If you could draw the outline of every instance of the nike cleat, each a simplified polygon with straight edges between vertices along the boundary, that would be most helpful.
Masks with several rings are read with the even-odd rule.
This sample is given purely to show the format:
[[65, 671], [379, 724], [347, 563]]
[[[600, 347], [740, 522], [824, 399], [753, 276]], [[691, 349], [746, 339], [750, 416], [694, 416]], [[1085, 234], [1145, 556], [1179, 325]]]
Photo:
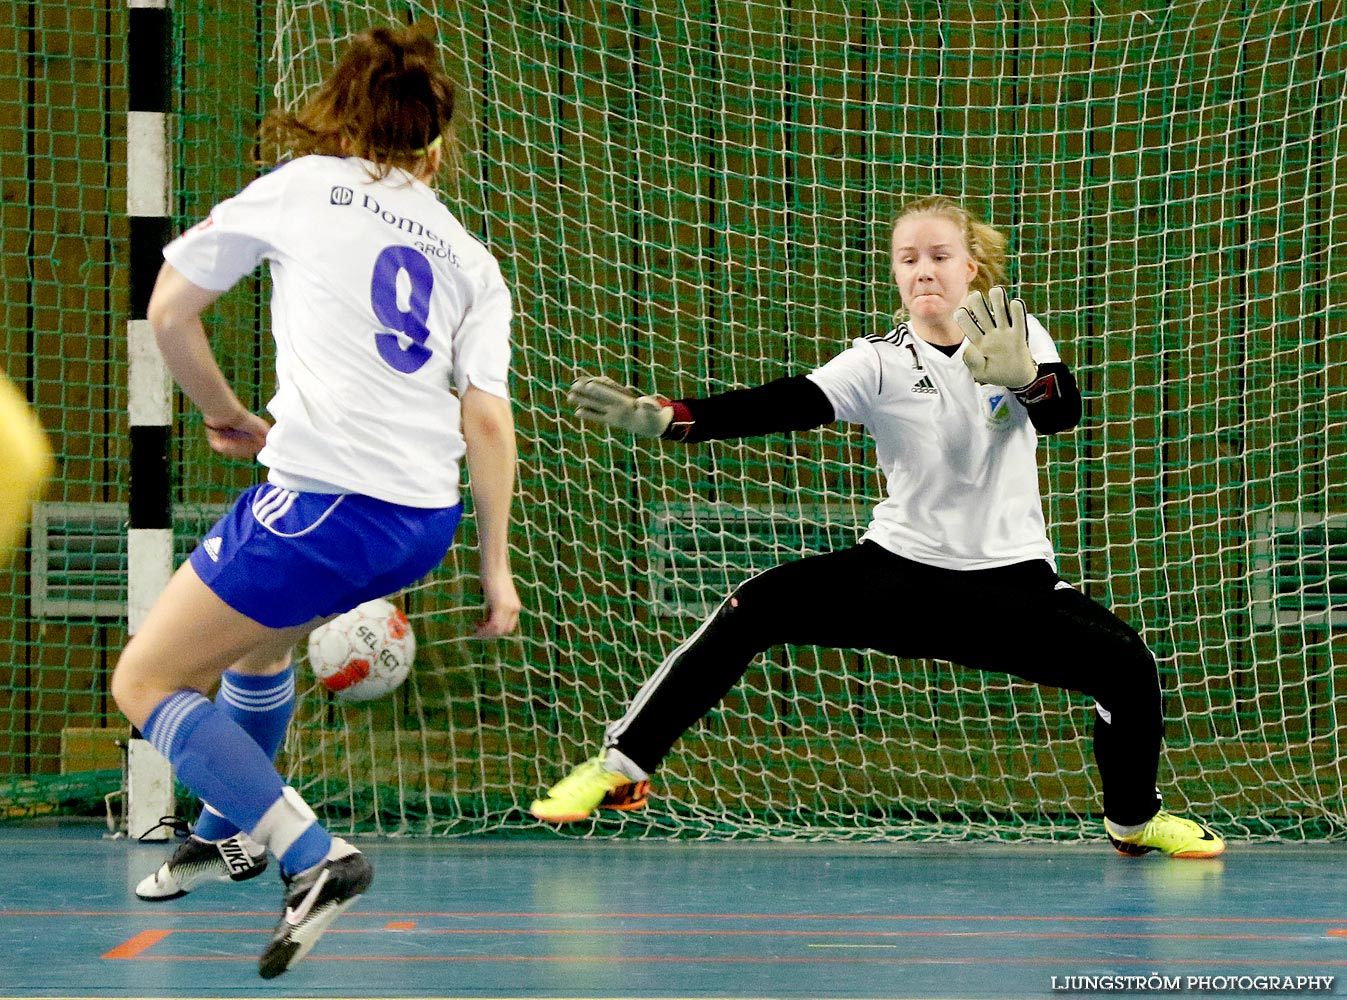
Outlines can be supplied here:
[[599, 808], [627, 811], [643, 808], [647, 803], [651, 783], [647, 780], [635, 781], [623, 773], [608, 769], [605, 762], [605, 756], [601, 754], [584, 762], [548, 790], [546, 797], [531, 803], [530, 812], [535, 818], [554, 823], [576, 822], [587, 817]]
[[271, 940], [259, 959], [259, 974], [268, 979], [281, 975], [304, 958], [334, 920], [368, 889], [373, 879], [373, 866], [357, 849], [340, 838], [333, 838], [333, 848], [326, 861], [288, 880], [283, 909]]
[[1141, 831], [1124, 836], [1115, 836], [1106, 818], [1105, 825], [1109, 840], [1120, 853], [1130, 856], [1140, 856], [1155, 850], [1175, 858], [1211, 858], [1220, 855], [1225, 849], [1224, 840], [1203, 824], [1161, 810], [1149, 820]]

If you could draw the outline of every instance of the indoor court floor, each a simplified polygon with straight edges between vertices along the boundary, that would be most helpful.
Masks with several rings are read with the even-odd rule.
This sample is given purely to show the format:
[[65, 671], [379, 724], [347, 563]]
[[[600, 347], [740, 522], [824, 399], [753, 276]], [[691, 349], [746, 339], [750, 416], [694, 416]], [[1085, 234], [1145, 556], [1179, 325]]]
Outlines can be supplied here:
[[[0, 997], [195, 998], [316, 997], [563, 998], [1017, 998], [1125, 993], [1145, 996], [1347, 994], [1347, 847], [1232, 844], [1223, 858], [1208, 862], [1117, 856], [1107, 844], [1011, 846], [964, 844], [813, 845], [500, 839], [360, 842], [376, 865], [375, 884], [295, 970], [271, 982], [257, 977], [255, 959], [277, 917], [281, 890], [271, 870], [247, 884], [215, 885], [170, 903], [137, 901], [132, 886], [164, 858], [169, 847], [108, 839], [100, 825], [64, 824], [0, 825]], [[1318, 977], [1318, 989], [1254, 990], [1258, 978]], [[1152, 986], [1132, 991], [1088, 988], [1098, 977], [1147, 976]], [[1180, 989], [1154, 988], [1167, 978]]]

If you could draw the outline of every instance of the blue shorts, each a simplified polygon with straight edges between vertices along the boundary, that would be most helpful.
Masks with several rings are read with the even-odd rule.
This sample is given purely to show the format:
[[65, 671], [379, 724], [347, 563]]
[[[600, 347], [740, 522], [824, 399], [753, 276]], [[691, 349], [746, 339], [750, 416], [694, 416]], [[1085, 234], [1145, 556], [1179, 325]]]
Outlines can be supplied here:
[[420, 579], [440, 564], [451, 545], [462, 510], [461, 503], [449, 508], [427, 509], [399, 505], [357, 494], [326, 494], [297, 492], [264, 482], [244, 492], [229, 512], [213, 526], [189, 558], [204, 583], [231, 607], [268, 628], [283, 628], [344, 612], [365, 601], [393, 594]]

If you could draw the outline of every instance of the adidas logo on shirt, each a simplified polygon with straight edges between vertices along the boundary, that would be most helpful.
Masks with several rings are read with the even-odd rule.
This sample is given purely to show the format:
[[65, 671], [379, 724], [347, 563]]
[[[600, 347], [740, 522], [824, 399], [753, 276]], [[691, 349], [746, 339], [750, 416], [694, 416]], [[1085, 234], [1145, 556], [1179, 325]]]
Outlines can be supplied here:
[[206, 553], [212, 561], [218, 561], [223, 540], [219, 537], [209, 537], [203, 541], [202, 546]]
[[911, 391], [915, 393], [938, 394], [938, 390], [932, 381], [929, 375], [923, 377], [912, 386]]

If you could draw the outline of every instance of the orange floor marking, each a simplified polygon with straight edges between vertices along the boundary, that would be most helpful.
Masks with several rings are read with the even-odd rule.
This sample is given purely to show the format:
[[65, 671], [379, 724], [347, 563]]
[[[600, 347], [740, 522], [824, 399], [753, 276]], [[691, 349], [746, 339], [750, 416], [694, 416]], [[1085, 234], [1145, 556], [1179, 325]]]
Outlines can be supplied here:
[[142, 931], [115, 948], [102, 955], [102, 959], [124, 960], [137, 958], [144, 952], [170, 935], [173, 931], [164, 929]]

